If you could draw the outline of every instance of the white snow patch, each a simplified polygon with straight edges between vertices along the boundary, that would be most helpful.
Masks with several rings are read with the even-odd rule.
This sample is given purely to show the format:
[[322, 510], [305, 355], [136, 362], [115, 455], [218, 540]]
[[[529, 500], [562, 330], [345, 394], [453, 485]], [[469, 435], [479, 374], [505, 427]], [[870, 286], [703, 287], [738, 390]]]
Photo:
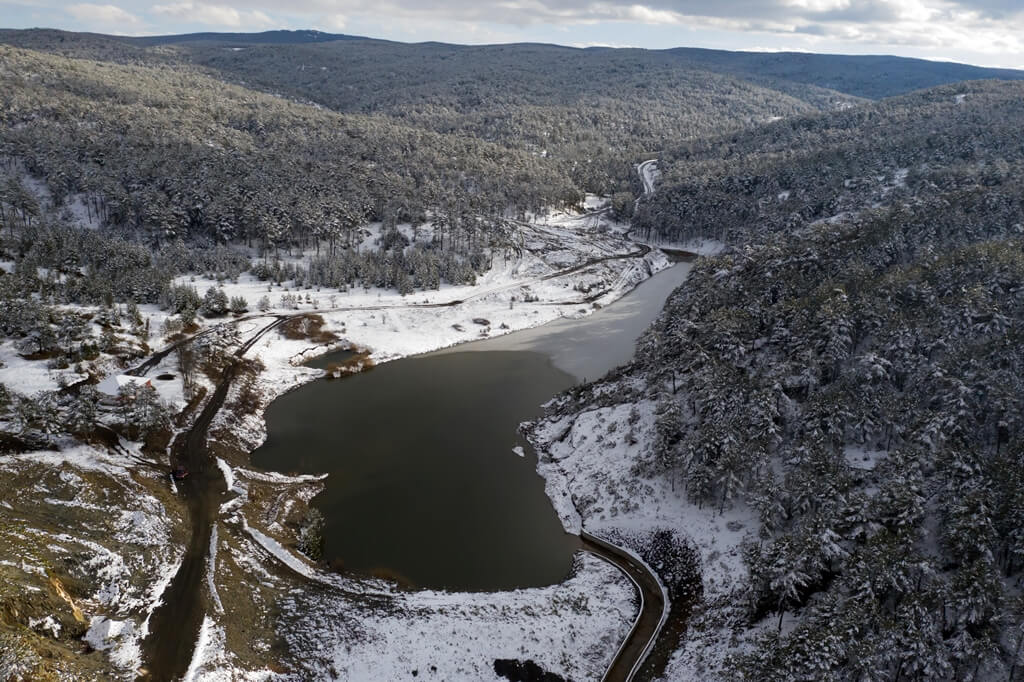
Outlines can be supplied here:
[[843, 456], [847, 463], [851, 468], [870, 471], [875, 469], [879, 461], [886, 457], [887, 453], [885, 451], [873, 450], [867, 450], [860, 446], [846, 445], [843, 450]]
[[31, 618], [29, 620], [29, 627], [35, 630], [44, 631], [49, 631], [54, 639], [60, 638], [61, 624], [54, 619], [52, 615], [47, 615], [46, 617], [37, 619]]
[[218, 534], [217, 525], [215, 522], [212, 528], [208, 558], [207, 579], [209, 592], [217, 614], [223, 614], [224, 610], [215, 583], [218, 542]]
[[297, 557], [274, 539], [249, 526], [242, 518], [243, 528], [258, 545], [294, 571], [307, 578], [314, 579], [318, 578], [315, 570], [305, 562]]
[[231, 491], [235, 490], [235, 478], [231, 466], [226, 461], [217, 456], [216, 461], [218, 467], [221, 471], [225, 481], [227, 490]]

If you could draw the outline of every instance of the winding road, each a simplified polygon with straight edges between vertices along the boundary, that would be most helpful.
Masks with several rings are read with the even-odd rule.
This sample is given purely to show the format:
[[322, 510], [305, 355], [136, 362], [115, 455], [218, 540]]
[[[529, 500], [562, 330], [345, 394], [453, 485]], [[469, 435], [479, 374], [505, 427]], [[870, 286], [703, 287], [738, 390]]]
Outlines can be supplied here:
[[[593, 554], [612, 564], [626, 575], [633, 583], [638, 592], [640, 604], [639, 612], [627, 636], [619, 648], [602, 678], [602, 682], [629, 682], [633, 680], [656, 642], [669, 615], [670, 601], [666, 588], [651, 568], [632, 552], [581, 530], [580, 537], [584, 550]], [[638, 164], [637, 171], [643, 184], [644, 196], [654, 192], [655, 159]]]
[[670, 604], [668, 595], [656, 574], [631, 552], [581, 530], [580, 537], [584, 550], [593, 554], [612, 564], [630, 578], [637, 590], [640, 600], [640, 610], [629, 632], [602, 678], [602, 682], [629, 682], [633, 679], [651, 650], [654, 646], [668, 616]]

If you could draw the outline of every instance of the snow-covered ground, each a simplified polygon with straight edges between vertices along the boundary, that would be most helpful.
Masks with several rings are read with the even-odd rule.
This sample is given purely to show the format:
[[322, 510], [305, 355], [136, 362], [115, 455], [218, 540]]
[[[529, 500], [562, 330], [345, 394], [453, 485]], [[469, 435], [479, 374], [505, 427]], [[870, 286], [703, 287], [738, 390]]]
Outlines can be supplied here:
[[[7, 591], [36, 596], [18, 601], [39, 637], [59, 638], [80, 636], [92, 649], [103, 652], [110, 665], [101, 676], [134, 677], [141, 664], [140, 645], [148, 632], [148, 620], [179, 564], [183, 551], [171, 535], [183, 519], [164, 476], [141, 467], [137, 458], [90, 446], [67, 443], [63, 450], [11, 455], [0, 458], [0, 474], [8, 484], [0, 488], [0, 505], [4, 506], [0, 526], [0, 585], [0, 597], [12, 596]], [[61, 660], [46, 663], [61, 670]]]
[[[740, 543], [758, 527], [756, 513], [740, 503], [727, 509], [690, 504], [668, 477], [661, 475], [637, 475], [637, 471], [652, 470], [655, 403], [649, 400], [635, 404], [628, 402], [539, 421], [529, 437], [539, 454], [538, 469], [546, 481], [546, 490], [568, 532], [577, 532], [581, 527], [594, 534], [638, 539], [656, 529], [672, 529], [686, 536], [699, 553], [705, 605], [722, 600], [740, 585], [746, 570], [740, 554]], [[697, 613], [690, 622], [684, 647], [676, 653], [664, 675], [665, 680], [707, 680], [709, 669], [717, 668], [728, 649], [722, 644], [731, 638], [726, 624]], [[597, 389], [614, 395], [619, 388], [614, 384]]]

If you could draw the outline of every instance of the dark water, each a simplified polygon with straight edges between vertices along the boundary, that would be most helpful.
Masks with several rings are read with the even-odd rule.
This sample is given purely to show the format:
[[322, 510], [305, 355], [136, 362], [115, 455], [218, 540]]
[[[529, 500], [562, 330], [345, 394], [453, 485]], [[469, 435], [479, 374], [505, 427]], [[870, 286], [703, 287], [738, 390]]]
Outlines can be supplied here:
[[[667, 295], [684, 280], [690, 266], [678, 265], [648, 281], [615, 304], [583, 320], [569, 320], [448, 351], [399, 360], [344, 379], [315, 381], [274, 401], [267, 412], [268, 441], [252, 455], [255, 465], [284, 472], [329, 473], [326, 490], [313, 502], [326, 516], [325, 559], [341, 559], [347, 568], [363, 571], [385, 569], [420, 587], [459, 590], [499, 590], [553, 584], [566, 578], [579, 540], [565, 533], [544, 491], [532, 449], [518, 433], [517, 425], [542, 413], [539, 406], [583, 377], [596, 378], [630, 357], [635, 339], [658, 314]], [[345, 354], [331, 354], [315, 361], [319, 367], [345, 359]], [[522, 446], [524, 458], [512, 451]]]
[[[313, 382], [274, 401], [267, 412], [269, 440], [252, 455], [256, 466], [300, 472], [329, 472], [328, 487], [314, 502], [327, 518], [325, 557], [342, 559], [346, 567], [366, 571], [387, 567], [418, 586], [468, 590], [501, 589], [557, 583], [568, 573], [576, 538], [565, 534], [544, 493], [533, 453], [517, 431], [518, 423], [539, 414], [539, 405], [574, 383], [570, 376], [554, 368], [544, 355], [527, 352], [497, 352], [409, 358], [340, 380]], [[514, 446], [525, 447], [526, 458], [513, 453]]]

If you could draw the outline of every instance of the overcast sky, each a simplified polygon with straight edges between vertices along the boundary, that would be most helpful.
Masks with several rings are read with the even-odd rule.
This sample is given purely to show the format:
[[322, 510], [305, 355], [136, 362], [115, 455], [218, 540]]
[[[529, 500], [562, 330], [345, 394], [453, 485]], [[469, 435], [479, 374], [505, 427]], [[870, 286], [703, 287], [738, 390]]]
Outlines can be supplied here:
[[0, 0], [0, 25], [17, 28], [40, 26], [82, 31], [140, 35], [211, 31], [256, 31], [278, 28], [309, 28], [404, 41], [438, 41], [464, 43], [545, 42], [576, 46], [602, 45], [659, 48], [689, 46], [744, 50], [787, 50], [835, 53], [888, 54], [950, 60], [984, 65], [1024, 68], [1024, 0], [637, 0], [442, 0], [436, 3], [419, 0], [221, 0], [98, 0], [94, 2], [55, 2], [51, 0]]

